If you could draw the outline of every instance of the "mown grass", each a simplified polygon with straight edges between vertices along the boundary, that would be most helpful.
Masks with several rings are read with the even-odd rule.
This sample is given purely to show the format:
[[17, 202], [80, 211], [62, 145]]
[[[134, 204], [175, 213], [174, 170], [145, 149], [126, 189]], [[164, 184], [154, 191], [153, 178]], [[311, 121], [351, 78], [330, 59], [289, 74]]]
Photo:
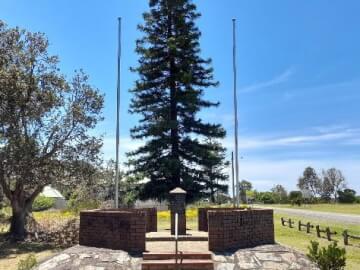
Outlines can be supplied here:
[[[348, 229], [350, 234], [360, 235], [360, 225], [345, 225], [340, 223], [328, 222], [321, 220], [281, 214], [274, 214], [275, 228], [275, 233], [276, 241], [281, 244], [291, 247], [304, 253], [308, 252], [307, 248], [311, 240], [317, 240], [322, 246], [326, 246], [331, 243], [326, 239], [324, 233], [324, 238], [319, 238], [317, 237], [315, 229], [312, 229], [310, 234], [308, 234], [304, 231], [298, 231], [297, 223], [300, 219], [303, 223], [310, 222], [314, 225], [320, 225], [321, 228], [330, 227], [331, 231], [336, 231], [337, 235], [333, 236], [334, 240], [338, 241], [339, 246], [345, 247], [347, 254], [347, 263], [346, 270], [352, 270], [359, 269], [360, 261], [360, 240], [350, 240], [351, 246], [344, 246], [342, 236], [343, 230]], [[295, 221], [294, 228], [285, 227], [281, 225], [280, 217], [289, 218]]]
[[331, 212], [335, 213], [350, 214], [360, 215], [360, 204], [339, 204], [329, 203], [327, 204], [306, 204], [299, 206], [288, 204], [278, 204], [268, 205], [271, 207], [287, 208], [296, 209], [302, 209], [316, 211]]

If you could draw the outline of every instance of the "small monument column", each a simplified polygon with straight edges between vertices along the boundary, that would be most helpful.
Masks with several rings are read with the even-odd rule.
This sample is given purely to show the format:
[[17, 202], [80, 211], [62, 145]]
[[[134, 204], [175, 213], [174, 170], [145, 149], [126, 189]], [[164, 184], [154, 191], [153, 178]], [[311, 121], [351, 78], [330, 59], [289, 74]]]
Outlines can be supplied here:
[[175, 214], [178, 213], [178, 234], [181, 235], [185, 235], [186, 233], [186, 222], [185, 207], [186, 191], [178, 187], [170, 191], [170, 201], [171, 223], [171, 235], [175, 234]]

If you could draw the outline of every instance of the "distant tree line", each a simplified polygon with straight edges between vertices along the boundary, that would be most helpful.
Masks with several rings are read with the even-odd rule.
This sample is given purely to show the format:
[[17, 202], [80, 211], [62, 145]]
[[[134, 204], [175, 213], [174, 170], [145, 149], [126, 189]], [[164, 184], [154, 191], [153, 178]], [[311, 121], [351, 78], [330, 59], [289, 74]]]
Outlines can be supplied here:
[[289, 203], [299, 205], [306, 203], [328, 203], [332, 202], [347, 203], [360, 203], [360, 196], [356, 196], [356, 191], [347, 186], [345, 177], [341, 171], [335, 168], [331, 168], [327, 170], [322, 170], [321, 176], [319, 176], [315, 169], [311, 167], [306, 167], [302, 175], [298, 180], [297, 186], [300, 190], [295, 190], [288, 192], [286, 190], [282, 185], [275, 185], [270, 191], [264, 192], [251, 191], [251, 196], [255, 201], [267, 204], [282, 203]]

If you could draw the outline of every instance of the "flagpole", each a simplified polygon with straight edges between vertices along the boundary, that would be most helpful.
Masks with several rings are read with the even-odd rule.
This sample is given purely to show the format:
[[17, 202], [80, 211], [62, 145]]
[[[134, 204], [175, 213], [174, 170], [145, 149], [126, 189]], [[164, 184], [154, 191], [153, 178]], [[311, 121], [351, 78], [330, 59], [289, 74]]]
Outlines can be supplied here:
[[235, 192], [235, 188], [234, 173], [234, 163], [233, 150], [231, 153], [231, 163], [232, 179], [232, 189], [233, 197], [232, 195], [233, 202], [233, 206], [235, 209], [236, 203]]
[[119, 199], [119, 139], [120, 117], [120, 76], [121, 44], [121, 17], [119, 17], [118, 20], [118, 43], [117, 64], [117, 94], [116, 125], [116, 152], [115, 173], [115, 208], [119, 207], [118, 203]]
[[239, 193], [239, 174], [238, 153], [238, 124], [237, 101], [237, 97], [236, 82], [237, 84], [236, 77], [236, 19], [234, 18], [232, 19], [233, 25], [233, 77], [234, 81], [233, 84], [234, 90], [233, 88], [234, 102], [234, 112], [235, 130], [234, 134], [235, 146], [235, 164], [236, 184], [236, 203], [238, 207], [240, 202]]

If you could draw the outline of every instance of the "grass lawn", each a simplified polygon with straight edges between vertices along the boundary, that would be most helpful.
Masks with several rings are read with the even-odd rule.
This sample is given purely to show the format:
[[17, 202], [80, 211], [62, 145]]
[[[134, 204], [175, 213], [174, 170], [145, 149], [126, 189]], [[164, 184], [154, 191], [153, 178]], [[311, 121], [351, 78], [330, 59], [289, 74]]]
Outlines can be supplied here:
[[[287, 215], [283, 214], [274, 214], [275, 227], [275, 231], [276, 241], [281, 244], [291, 247], [300, 251], [307, 254], [307, 246], [309, 246], [310, 240], [317, 240], [321, 246], [326, 246], [330, 243], [327, 239], [323, 238], [317, 238], [314, 228], [310, 234], [303, 231], [298, 231], [297, 224], [299, 219], [303, 222], [301, 223], [310, 222], [315, 225], [319, 225], [323, 228], [329, 226], [332, 231], [336, 231], [337, 235], [333, 236], [334, 239], [338, 241], [338, 245], [342, 247], [344, 246], [343, 243], [342, 233], [344, 229], [348, 229], [350, 234], [360, 235], [360, 226], [356, 225], [345, 225], [337, 223], [320, 221], [320, 220], [305, 218], [300, 218], [296, 216]], [[347, 253], [347, 265], [346, 269], [359, 269], [360, 261], [360, 241], [350, 240], [350, 244], [354, 244], [351, 246], [345, 246]], [[280, 219], [283, 215], [284, 218], [290, 218], [295, 221], [294, 228], [282, 227]]]
[[297, 209], [301, 209], [317, 211], [330, 212], [346, 214], [355, 214], [360, 215], [360, 204], [309, 204], [298, 206], [293, 206], [290, 204], [273, 204], [267, 206], [273, 207], [286, 208]]

